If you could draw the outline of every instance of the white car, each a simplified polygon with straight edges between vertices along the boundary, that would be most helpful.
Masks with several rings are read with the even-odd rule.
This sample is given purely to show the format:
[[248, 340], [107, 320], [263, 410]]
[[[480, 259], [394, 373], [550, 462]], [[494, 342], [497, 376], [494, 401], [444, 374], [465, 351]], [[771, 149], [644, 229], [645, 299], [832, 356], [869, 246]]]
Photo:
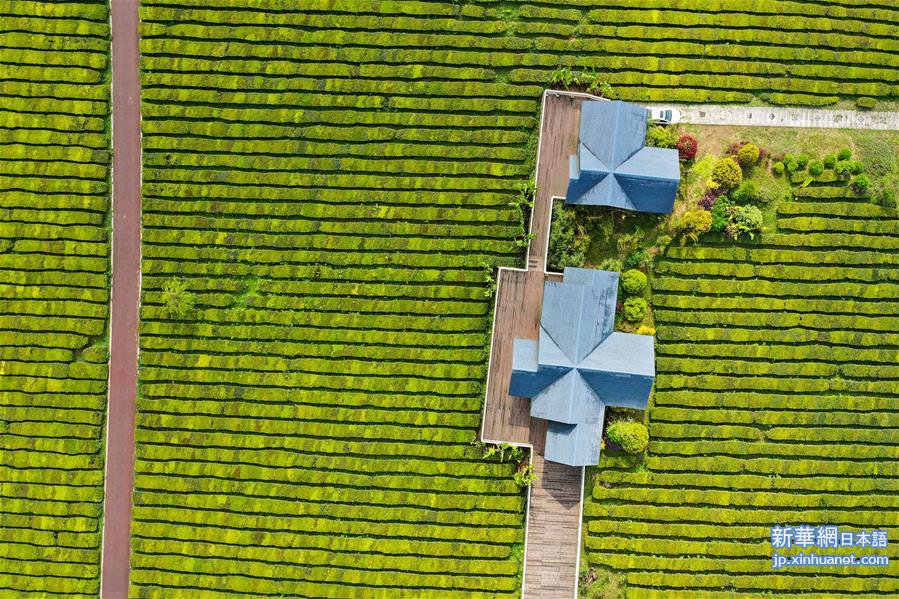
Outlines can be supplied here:
[[650, 121], [658, 125], [666, 125], [677, 124], [681, 119], [681, 113], [678, 109], [672, 108], [654, 107], [647, 108]]

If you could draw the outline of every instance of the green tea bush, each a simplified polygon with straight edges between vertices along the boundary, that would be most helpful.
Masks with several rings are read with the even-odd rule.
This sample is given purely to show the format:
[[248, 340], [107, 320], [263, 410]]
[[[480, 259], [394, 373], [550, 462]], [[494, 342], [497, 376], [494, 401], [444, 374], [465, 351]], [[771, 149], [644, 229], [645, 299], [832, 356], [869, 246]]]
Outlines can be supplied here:
[[845, 161], [850, 159], [852, 155], [852, 151], [848, 148], [841, 148], [837, 153], [835, 158], [839, 161]]
[[647, 276], [641, 271], [635, 269], [631, 269], [624, 272], [621, 276], [621, 281], [622, 287], [626, 293], [633, 295], [638, 295], [643, 293], [647, 285]]
[[644, 452], [648, 446], [649, 440], [649, 435], [646, 426], [639, 422], [624, 420], [618, 420], [609, 425], [606, 433], [609, 440], [621, 446], [624, 451], [631, 454], [639, 454]]
[[823, 159], [823, 166], [828, 169], [833, 169], [837, 161], [837, 158], [835, 154], [827, 154]]
[[623, 307], [623, 315], [626, 320], [634, 323], [642, 321], [645, 316], [648, 309], [648, 305], [645, 299], [641, 297], [630, 297], [625, 300]]

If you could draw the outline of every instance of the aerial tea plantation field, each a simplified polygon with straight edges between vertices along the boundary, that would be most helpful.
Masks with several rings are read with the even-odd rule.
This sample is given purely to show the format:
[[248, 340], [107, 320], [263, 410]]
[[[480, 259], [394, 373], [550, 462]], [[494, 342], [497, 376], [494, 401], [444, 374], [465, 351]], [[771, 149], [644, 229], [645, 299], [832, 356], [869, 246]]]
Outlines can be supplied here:
[[[802, 2], [743, 3], [736, 14], [711, 1], [706, 8], [658, 11], [650, 1], [619, 8], [595, 1], [514, 6], [504, 2], [379, 2], [335, 0], [296, 3], [147, 0], [142, 6], [144, 173], [143, 291], [137, 473], [133, 533], [133, 597], [204, 596], [402, 597], [517, 596], [525, 497], [511, 481], [512, 466], [484, 461], [471, 445], [479, 425], [490, 307], [486, 270], [520, 260], [516, 185], [531, 174], [539, 94], [559, 64], [597, 68], [623, 98], [738, 101], [769, 93], [772, 101], [819, 104], [840, 97], [894, 96], [896, 40], [887, 27], [896, 12], [884, 1], [873, 24], [848, 2], [843, 7]], [[835, 65], [854, 75], [835, 77]], [[172, 310], [173, 288], [181, 309]]]
[[100, 532], [103, 491], [103, 430], [107, 374], [105, 346], [108, 310], [108, 137], [109, 85], [106, 77], [109, 32], [107, 4], [100, 2], [46, 2], [0, 1], [0, 597], [31, 593], [38, 596], [96, 597], [99, 588]]
[[[650, 448], [645, 464], [635, 469], [620, 458], [605, 457], [585, 511], [586, 547], [591, 563], [619, 570], [628, 586], [628, 597], [753, 597], [806, 593], [830, 597], [884, 597], [899, 593], [895, 567], [797, 568], [771, 572], [770, 528], [775, 525], [836, 525], [852, 530], [893, 529], [899, 524], [897, 505], [899, 458], [899, 372], [896, 334], [899, 324], [899, 219], [894, 211], [855, 197], [847, 188], [824, 185], [798, 190], [796, 199], [778, 208], [777, 232], [763, 235], [760, 245], [673, 247], [657, 269], [653, 295], [658, 338], [655, 401], [650, 410]], [[899, 555], [892, 539], [886, 551], [894, 562]]]

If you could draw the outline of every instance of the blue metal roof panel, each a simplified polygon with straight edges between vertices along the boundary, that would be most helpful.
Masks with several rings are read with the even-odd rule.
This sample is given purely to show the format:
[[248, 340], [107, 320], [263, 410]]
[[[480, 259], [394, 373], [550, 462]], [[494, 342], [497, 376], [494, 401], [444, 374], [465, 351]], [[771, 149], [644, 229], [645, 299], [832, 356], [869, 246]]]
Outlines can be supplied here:
[[626, 160], [644, 145], [648, 114], [645, 108], [621, 101], [590, 101], [582, 104], [579, 131], [579, 141], [603, 163], [613, 169]]
[[622, 102], [590, 101], [581, 106], [580, 141], [578, 152], [571, 160], [566, 203], [582, 205], [601, 205], [646, 212], [668, 213], [672, 211], [680, 175], [680, 165], [676, 150], [644, 147], [647, 112], [643, 107]]
[[600, 459], [603, 421], [601, 417], [598, 422], [573, 425], [553, 422], [548, 423], [544, 456], [547, 460], [575, 467], [597, 465]]

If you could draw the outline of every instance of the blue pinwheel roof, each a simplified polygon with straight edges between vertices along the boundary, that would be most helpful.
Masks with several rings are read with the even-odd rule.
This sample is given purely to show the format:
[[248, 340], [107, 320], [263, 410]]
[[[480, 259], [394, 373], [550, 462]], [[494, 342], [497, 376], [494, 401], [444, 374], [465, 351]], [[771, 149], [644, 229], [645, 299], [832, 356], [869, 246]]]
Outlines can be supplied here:
[[644, 146], [648, 113], [644, 107], [619, 101], [590, 101], [583, 104], [581, 110], [578, 152], [570, 156], [569, 184], [565, 200], [567, 204], [608, 206], [643, 212], [668, 213], [672, 211], [680, 179], [680, 165], [677, 150], [671, 149]]
[[565, 268], [562, 282], [545, 282], [538, 340], [514, 339], [513, 368], [509, 391], [512, 395], [531, 398], [531, 416], [549, 420], [545, 453], [546, 459], [574, 466], [598, 464], [605, 406], [645, 409], [654, 378], [654, 345], [652, 336], [613, 332], [619, 275], [615, 272], [587, 269]]

